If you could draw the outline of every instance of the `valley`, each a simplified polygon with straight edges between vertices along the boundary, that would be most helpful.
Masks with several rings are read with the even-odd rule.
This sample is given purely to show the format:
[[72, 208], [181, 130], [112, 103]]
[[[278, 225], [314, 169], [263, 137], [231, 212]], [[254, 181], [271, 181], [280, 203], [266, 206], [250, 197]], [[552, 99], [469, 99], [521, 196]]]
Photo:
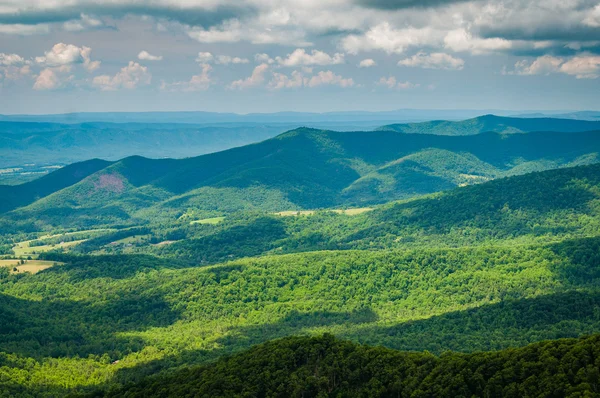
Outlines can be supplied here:
[[[485, 118], [475, 122], [447, 122], [445, 134], [427, 122], [420, 126], [347, 132], [298, 128], [253, 144], [185, 159], [152, 159], [134, 155], [120, 160], [90, 160], [71, 164], [21, 185], [0, 185], [0, 396], [38, 397], [73, 396], [181, 396], [194, 393], [209, 396], [335, 394], [357, 396], [378, 386], [381, 395], [447, 396], [492, 394], [516, 396], [546, 388], [552, 381], [554, 392], [593, 394], [600, 322], [600, 129], [577, 120]], [[546, 379], [549, 369], [566, 377]]]

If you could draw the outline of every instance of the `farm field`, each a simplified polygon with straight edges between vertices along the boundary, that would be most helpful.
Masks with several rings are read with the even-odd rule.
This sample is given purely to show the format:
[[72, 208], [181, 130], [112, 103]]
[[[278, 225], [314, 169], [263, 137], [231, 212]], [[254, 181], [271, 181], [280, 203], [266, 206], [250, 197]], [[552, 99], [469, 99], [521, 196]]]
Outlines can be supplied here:
[[[58, 265], [64, 264], [59, 262], [54, 261], [36, 260], [24, 260], [24, 263], [22, 265], [20, 260], [11, 259], [9, 260], [0, 260], [0, 267], [9, 267], [12, 273], [18, 273], [27, 272], [33, 274], [52, 267]], [[14, 270], [15, 267], [18, 270], [15, 272]]]

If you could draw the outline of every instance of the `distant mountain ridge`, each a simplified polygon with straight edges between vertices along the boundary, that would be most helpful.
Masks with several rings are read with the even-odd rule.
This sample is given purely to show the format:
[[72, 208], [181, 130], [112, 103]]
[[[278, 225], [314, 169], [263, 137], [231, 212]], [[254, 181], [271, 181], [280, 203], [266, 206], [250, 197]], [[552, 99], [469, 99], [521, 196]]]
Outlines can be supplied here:
[[438, 110], [416, 109], [400, 109], [389, 111], [345, 111], [316, 113], [318, 112], [293, 112], [251, 113], [245, 114], [193, 111], [153, 112], [86, 112], [59, 114], [35, 115], [0, 115], [0, 121], [44, 122], [63, 123], [105, 122], [124, 123], [191, 123], [195, 124], [216, 123], [280, 123], [335, 122], [389, 120], [410, 121], [421, 121], [435, 119], [447, 119], [458, 120], [492, 113], [500, 115], [515, 115], [516, 111], [490, 110]]
[[397, 124], [385, 125], [378, 128], [378, 130], [387, 130], [411, 134], [459, 135], [473, 135], [487, 132], [506, 133], [520, 133], [540, 131], [577, 132], [585, 131], [600, 130], [600, 121], [548, 118], [524, 118], [502, 117], [494, 115], [485, 115], [476, 118], [460, 121], [453, 121], [439, 120], [419, 123]]
[[[380, 203], [450, 189], [457, 186], [482, 182], [499, 177], [563, 167], [598, 163], [600, 150], [600, 131], [576, 133], [541, 132], [507, 135], [489, 133], [457, 137], [434, 135], [405, 134], [391, 131], [355, 132], [339, 132], [300, 128], [259, 143], [192, 158], [180, 159], [149, 159], [141, 157], [128, 157], [85, 176], [68, 187], [57, 183], [54, 189], [45, 189], [37, 201], [20, 210], [50, 222], [57, 218], [85, 223], [103, 221], [103, 215], [110, 214], [113, 220], [127, 220], [133, 217], [178, 217], [190, 211], [212, 216], [233, 211], [251, 209], [277, 211], [351, 205], [358, 206]], [[5, 212], [26, 205], [29, 201], [5, 200], [0, 207]], [[6, 198], [19, 198], [20, 187], [2, 187]], [[33, 181], [28, 187], [33, 187], [40, 182]]]

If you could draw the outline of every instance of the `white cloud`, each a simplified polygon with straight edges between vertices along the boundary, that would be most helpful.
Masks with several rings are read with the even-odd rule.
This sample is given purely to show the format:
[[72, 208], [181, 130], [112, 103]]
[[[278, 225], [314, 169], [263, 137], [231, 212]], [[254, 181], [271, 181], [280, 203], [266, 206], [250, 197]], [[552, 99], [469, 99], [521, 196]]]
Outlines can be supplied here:
[[186, 31], [189, 37], [202, 43], [233, 43], [245, 41], [255, 44], [281, 44], [303, 46], [307, 46], [313, 44], [305, 40], [305, 33], [303, 29], [299, 27], [289, 26], [285, 24], [273, 24], [273, 21], [268, 21], [271, 26], [267, 28], [261, 20], [256, 20], [242, 24], [239, 19], [230, 19], [218, 26], [214, 26], [208, 29], [200, 27], [188, 27]]
[[578, 79], [595, 79], [600, 77], [600, 56], [588, 54], [583, 54], [567, 59], [547, 55], [536, 58], [532, 63], [525, 60], [518, 61], [515, 65], [514, 71], [508, 71], [507, 74], [530, 75], [539, 75], [541, 74], [548, 75], [552, 73], [561, 73], [574, 76]]
[[600, 4], [597, 4], [589, 13], [585, 18], [583, 21], [584, 24], [589, 26], [596, 27], [600, 27]]
[[271, 89], [276, 90], [287, 88], [295, 88], [302, 87], [305, 83], [305, 79], [302, 73], [298, 71], [294, 71], [291, 73], [291, 77], [281, 73], [273, 73], [273, 77], [267, 86]]
[[163, 81], [161, 84], [161, 89], [165, 90], [174, 91], [182, 91], [187, 92], [200, 91], [204, 91], [208, 89], [213, 83], [210, 74], [212, 67], [206, 63], [202, 65], [202, 71], [200, 74], [192, 76], [189, 81], [177, 82], [168, 84]]
[[547, 56], [542, 56], [530, 63], [524, 60], [518, 61], [515, 65], [515, 73], [522, 75], [529, 75], [546, 74], [558, 72], [560, 68], [560, 66], [564, 61], [564, 59], [546, 55]]
[[203, 64], [207, 64], [212, 63], [224, 65], [235, 64], [244, 64], [249, 63], [249, 59], [234, 56], [222, 55], [218, 55], [214, 56], [211, 52], [199, 52], [196, 58], [196, 62]]
[[214, 60], [214, 56], [209, 52], [199, 52], [197, 58], [196, 57], [196, 62], [203, 64], [212, 62]]
[[393, 28], [389, 22], [382, 22], [361, 35], [350, 35], [341, 40], [341, 47], [346, 51], [352, 54], [357, 54], [363, 51], [378, 50], [382, 50], [389, 54], [394, 53], [402, 53], [409, 47], [434, 45], [440, 42], [441, 36], [439, 32], [429, 27], [418, 28], [408, 27], [400, 29]]
[[235, 64], [244, 64], [249, 63], [249, 60], [245, 58], [235, 57], [224, 55], [218, 55], [217, 57], [216, 55], [215, 63], [224, 65]]
[[377, 65], [375, 61], [372, 59], [362, 59], [358, 65], [359, 68], [367, 68], [372, 67]]
[[100, 28], [104, 26], [104, 23], [100, 20], [93, 18], [88, 15], [82, 13], [79, 19], [67, 21], [68, 22], [63, 23], [63, 30], [74, 32]]
[[50, 32], [50, 28], [48, 24], [38, 24], [34, 25], [24, 24], [0, 24], [0, 34], [15, 35], [19, 35], [26, 36], [40, 34], [47, 34]]
[[66, 77], [61, 76], [62, 72], [68, 72], [68, 70], [57, 68], [47, 68], [42, 70], [36, 78], [33, 89], [38, 90], [54, 90], [62, 87], [68, 82], [74, 78], [73, 74]]
[[227, 88], [234, 89], [240, 89], [240, 90], [253, 87], [258, 86], [264, 83], [265, 79], [265, 74], [269, 68], [268, 64], [261, 64], [255, 67], [250, 77], [234, 81]]
[[17, 54], [12, 54], [0, 53], [0, 66], [4, 66], [21, 65], [26, 63], [26, 60], [24, 58]]
[[163, 56], [159, 56], [150, 54], [150, 53], [145, 50], [144, 50], [140, 52], [137, 57], [141, 60], [154, 61], [159, 61], [163, 60]]
[[92, 71], [96, 69], [100, 66], [100, 61], [91, 61], [90, 56], [91, 52], [91, 48], [85, 46], [79, 47], [70, 44], [60, 43], [56, 43], [50, 51], [45, 52], [44, 56], [35, 58], [37, 63], [48, 67], [53, 67], [68, 66], [78, 64], [82, 64], [88, 71]]
[[0, 77], [6, 80], [18, 80], [24, 77], [31, 75], [32, 72], [29, 64], [13, 65], [2, 66], [0, 62]]
[[94, 77], [93, 81], [93, 85], [104, 91], [110, 91], [122, 88], [129, 89], [134, 89], [141, 85], [149, 85], [151, 82], [151, 75], [148, 71], [147, 67], [143, 66], [136, 62], [130, 61], [128, 65], [124, 67], [114, 76], [102, 75]]
[[345, 78], [330, 71], [321, 71], [316, 75], [311, 77], [305, 84], [309, 87], [314, 87], [322, 85], [336, 85], [345, 88], [354, 86], [355, 84], [352, 78]]
[[398, 62], [398, 66], [419, 67], [429, 69], [461, 70], [464, 66], [464, 60], [457, 58], [445, 53], [435, 53], [427, 54], [424, 52], [418, 52], [418, 53], [409, 58], [407, 58]]
[[420, 84], [415, 84], [407, 81], [405, 82], [399, 82], [395, 77], [391, 76], [387, 78], [381, 76], [380, 80], [375, 84], [382, 86], [384, 86], [390, 89], [395, 89], [404, 90], [409, 89], [416, 88], [420, 86]]
[[327, 65], [341, 64], [344, 63], [344, 55], [340, 53], [336, 53], [332, 56], [324, 52], [318, 50], [314, 50], [309, 54], [303, 49], [300, 48], [295, 50], [285, 58], [279, 57], [274, 58], [278, 64], [289, 67], [318, 65], [322, 66]]
[[450, 31], [444, 36], [444, 43], [446, 48], [456, 52], [470, 52], [474, 54], [482, 54], [491, 52], [511, 49], [513, 47], [513, 43], [509, 40], [498, 38], [485, 38], [474, 37], [471, 32], [470, 32], [463, 28]]
[[594, 79], [600, 77], [600, 56], [586, 55], [574, 57], [562, 64], [560, 68], [560, 72], [570, 75], [574, 75], [578, 79]]
[[259, 54], [255, 54], [254, 59], [257, 63], [261, 63], [272, 64], [276, 61], [275, 60], [271, 58], [268, 54], [264, 53], [257, 53]]

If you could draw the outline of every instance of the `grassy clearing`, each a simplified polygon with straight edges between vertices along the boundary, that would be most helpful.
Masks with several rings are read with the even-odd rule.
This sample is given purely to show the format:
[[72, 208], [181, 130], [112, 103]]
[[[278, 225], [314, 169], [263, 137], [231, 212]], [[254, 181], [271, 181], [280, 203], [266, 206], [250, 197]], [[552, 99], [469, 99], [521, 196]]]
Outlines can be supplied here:
[[208, 218], [199, 220], [191, 221], [190, 224], [217, 224], [223, 221], [225, 217], [215, 217], [211, 218]]
[[[26, 272], [34, 274], [41, 271], [49, 268], [56, 265], [62, 265], [63, 263], [56, 262], [52, 261], [34, 260], [25, 260], [23, 265], [21, 264], [21, 260], [13, 259], [7, 260], [0, 260], [0, 266], [6, 267], [10, 267], [12, 273], [21, 273]], [[13, 269], [16, 268], [16, 271]]]
[[29, 241], [19, 243], [12, 248], [15, 256], [20, 257], [25, 256], [29, 256], [34, 257], [41, 253], [57, 249], [63, 249], [75, 246], [87, 240], [85, 239], [68, 242], [64, 242], [57, 244], [29, 247]]

